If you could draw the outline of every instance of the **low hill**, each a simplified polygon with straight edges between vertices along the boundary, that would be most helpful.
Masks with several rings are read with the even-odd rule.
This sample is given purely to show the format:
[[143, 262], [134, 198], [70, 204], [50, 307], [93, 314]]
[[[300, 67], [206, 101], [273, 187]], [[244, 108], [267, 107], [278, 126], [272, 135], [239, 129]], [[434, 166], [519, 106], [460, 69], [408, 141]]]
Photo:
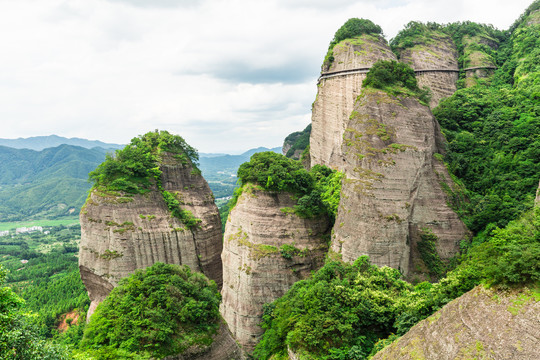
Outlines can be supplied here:
[[87, 180], [89, 172], [96, 168], [105, 158], [106, 150], [101, 148], [88, 149], [64, 144], [59, 146], [39, 151], [24, 149], [17, 149], [0, 146], [0, 221], [12, 221], [36, 218], [54, 218], [78, 213], [87, 195], [90, 185]]
[[100, 147], [104, 149], [119, 149], [123, 147], [123, 145], [103, 142], [95, 140], [89, 140], [81, 138], [67, 138], [55, 135], [49, 135], [47, 136], [39, 136], [26, 138], [8, 139], [0, 139], [0, 146], [5, 146], [18, 149], [27, 149], [39, 151], [47, 148], [56, 147], [63, 144], [83, 147], [89, 149], [96, 147]]

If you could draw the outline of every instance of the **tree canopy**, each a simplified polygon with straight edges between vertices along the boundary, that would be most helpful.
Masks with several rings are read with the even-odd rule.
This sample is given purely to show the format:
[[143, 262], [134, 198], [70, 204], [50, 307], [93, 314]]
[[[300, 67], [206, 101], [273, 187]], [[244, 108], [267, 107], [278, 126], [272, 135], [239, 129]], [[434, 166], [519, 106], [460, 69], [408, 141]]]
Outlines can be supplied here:
[[221, 297], [215, 283], [199, 273], [193, 272], [186, 266], [158, 263], [143, 270], [138, 270], [132, 275], [121, 280], [119, 284], [97, 308], [85, 330], [81, 346], [83, 350], [104, 350], [113, 352], [119, 350], [161, 358], [170, 355], [180, 354], [193, 345], [204, 346], [212, 344], [212, 336], [218, 329], [220, 320], [219, 307]]

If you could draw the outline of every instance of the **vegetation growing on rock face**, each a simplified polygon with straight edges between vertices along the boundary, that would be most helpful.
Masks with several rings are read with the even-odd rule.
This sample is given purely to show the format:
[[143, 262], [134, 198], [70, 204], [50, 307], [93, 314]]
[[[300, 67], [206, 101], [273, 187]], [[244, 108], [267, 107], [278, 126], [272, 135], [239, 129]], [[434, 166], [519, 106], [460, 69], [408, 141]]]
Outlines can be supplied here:
[[81, 346], [81, 350], [89, 350], [91, 354], [124, 352], [132, 355], [159, 358], [182, 353], [192, 346], [206, 347], [212, 343], [212, 336], [218, 330], [220, 318], [219, 311], [220, 294], [215, 283], [199, 273], [193, 272], [186, 266], [157, 263], [144, 270], [137, 270], [132, 276], [122, 279], [120, 283], [97, 308], [85, 330]]
[[[475, 232], [489, 231], [496, 226], [503, 227], [532, 205], [540, 173], [540, 109], [539, 105], [540, 81], [540, 53], [539, 24], [527, 24], [526, 17], [524, 22], [515, 28], [509, 40], [500, 47], [498, 57], [502, 64], [489, 81], [480, 81], [472, 87], [459, 90], [450, 97], [440, 102], [434, 113], [448, 142], [448, 151], [444, 159], [450, 171], [462, 181], [468, 191], [469, 203], [463, 203], [459, 210], [467, 226]], [[538, 1], [532, 5], [539, 5]]]
[[196, 166], [198, 162], [198, 154], [196, 150], [187, 144], [183, 138], [177, 135], [173, 135], [165, 131], [156, 131], [134, 138], [125, 148], [116, 151], [115, 156], [107, 155], [106, 160], [88, 175], [94, 183], [94, 188], [101, 192], [114, 194], [119, 191], [129, 194], [143, 194], [151, 190], [153, 183], [157, 186], [171, 214], [181, 220], [190, 230], [199, 226], [201, 220], [194, 217], [192, 213], [180, 207], [180, 203], [175, 195], [163, 189], [161, 177], [162, 173], [159, 167], [166, 152], [171, 155], [178, 161], [185, 165], [189, 165], [193, 167], [192, 175], [201, 175]]
[[331, 65], [334, 60], [333, 51], [334, 46], [343, 40], [360, 36], [364, 34], [382, 35], [382, 31], [381, 27], [375, 24], [371, 21], [366, 19], [352, 18], [347, 20], [341, 28], [337, 30], [332, 41], [330, 42], [327, 55], [326, 56], [323, 64], [323, 68], [327, 68]]
[[416, 96], [424, 104], [429, 103], [429, 92], [428, 88], [421, 90], [418, 86], [414, 70], [409, 65], [391, 60], [389, 61], [383, 60], [379, 60], [371, 67], [362, 84], [363, 88], [373, 88], [383, 90], [395, 96], [399, 95]]
[[297, 282], [283, 297], [270, 304], [265, 305], [262, 325], [265, 332], [254, 353], [256, 359], [268, 359], [275, 356], [285, 355], [288, 347], [297, 353], [312, 358], [331, 360], [352, 359], [365, 359], [396, 338], [393, 334], [403, 335], [415, 324], [429, 316], [449, 302], [482, 283], [493, 286], [506, 287], [527, 284], [540, 284], [540, 208], [525, 213], [522, 218], [509, 224], [506, 228], [495, 230], [485, 243], [471, 249], [459, 266], [435, 284], [424, 282], [414, 286], [400, 280], [400, 272], [386, 267], [380, 268], [370, 265], [367, 257], [361, 257], [353, 265], [340, 262], [329, 262], [309, 279]]
[[[305, 170], [300, 162], [288, 158], [280, 154], [272, 152], [263, 152], [252, 155], [250, 161], [241, 165], [238, 171], [238, 178], [242, 186], [249, 184], [255, 184], [263, 190], [289, 192], [299, 197], [293, 212], [302, 217], [311, 218], [325, 214], [329, 215], [331, 219], [335, 219], [340, 194], [342, 174], [321, 165], [316, 165], [309, 171]], [[232, 208], [242, 193], [243, 186], [236, 191], [231, 203]]]
[[195, 167], [198, 162], [198, 154], [196, 150], [187, 144], [183, 138], [177, 135], [173, 135], [165, 131], [157, 130], [132, 139], [129, 145], [120, 150], [116, 150], [115, 155], [107, 155], [106, 160], [88, 175], [96, 187], [102, 187], [110, 191], [121, 191], [134, 194], [148, 192], [152, 181], [160, 176], [159, 166], [161, 155], [165, 152], [171, 153], [184, 164], [190, 163]]
[[285, 156], [289, 158], [293, 158], [296, 151], [300, 150], [304, 151], [309, 145], [310, 136], [311, 132], [311, 123], [304, 130], [292, 133], [287, 136], [284, 141], [284, 145], [289, 144], [292, 146], [288, 150]]

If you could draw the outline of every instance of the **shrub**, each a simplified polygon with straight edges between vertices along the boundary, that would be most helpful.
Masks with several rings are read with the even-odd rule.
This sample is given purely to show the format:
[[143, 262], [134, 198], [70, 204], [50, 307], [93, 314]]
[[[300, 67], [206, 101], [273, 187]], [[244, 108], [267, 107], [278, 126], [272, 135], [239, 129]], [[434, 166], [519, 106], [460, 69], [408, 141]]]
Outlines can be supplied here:
[[343, 40], [356, 37], [365, 34], [370, 34], [379, 35], [383, 33], [381, 27], [375, 24], [371, 21], [366, 19], [352, 18], [347, 20], [343, 26], [337, 30], [332, 41], [330, 42], [327, 55], [326, 55], [323, 66], [328, 68], [334, 60], [333, 53], [333, 47]]
[[220, 295], [215, 283], [199, 273], [193, 272], [186, 266], [157, 263], [144, 270], [138, 270], [127, 278], [122, 279], [120, 283], [97, 308], [85, 330], [81, 346], [81, 350], [95, 350], [106, 349], [105, 352], [121, 350], [143, 355], [147, 353], [160, 358], [171, 355], [180, 354], [192, 346], [205, 346], [211, 344], [213, 335], [219, 327], [219, 309]]

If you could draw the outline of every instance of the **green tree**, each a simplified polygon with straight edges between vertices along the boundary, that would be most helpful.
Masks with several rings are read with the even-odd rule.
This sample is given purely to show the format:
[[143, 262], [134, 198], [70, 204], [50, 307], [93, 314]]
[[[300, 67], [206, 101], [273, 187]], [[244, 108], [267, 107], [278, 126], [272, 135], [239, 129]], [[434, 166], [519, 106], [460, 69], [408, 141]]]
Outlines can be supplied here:
[[199, 273], [193, 272], [186, 266], [157, 263], [144, 270], [139, 270], [129, 277], [122, 279], [120, 283], [97, 308], [85, 330], [80, 349], [105, 352], [124, 351], [142, 356], [150, 355], [159, 358], [182, 353], [191, 346], [206, 346], [211, 344], [213, 335], [219, 327], [219, 308], [220, 296], [216, 284]]

